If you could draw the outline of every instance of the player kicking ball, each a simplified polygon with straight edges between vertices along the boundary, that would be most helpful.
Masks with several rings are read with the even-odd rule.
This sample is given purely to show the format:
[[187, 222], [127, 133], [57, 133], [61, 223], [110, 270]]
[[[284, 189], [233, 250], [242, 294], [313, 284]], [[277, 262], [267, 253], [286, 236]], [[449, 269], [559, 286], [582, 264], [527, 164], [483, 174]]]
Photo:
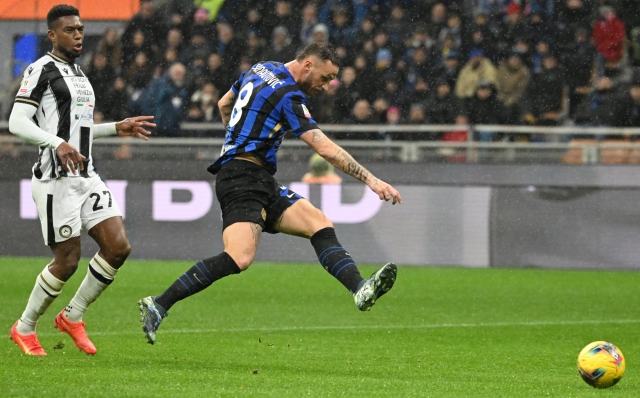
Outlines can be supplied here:
[[286, 64], [274, 62], [261, 62], [244, 72], [218, 103], [223, 121], [227, 127], [226, 138], [220, 158], [207, 169], [216, 176], [216, 194], [222, 208], [224, 251], [216, 256], [201, 260], [181, 276], [162, 294], [141, 299], [139, 304], [142, 315], [143, 330], [150, 345], [156, 341], [156, 331], [169, 310], [175, 303], [201, 291], [223, 277], [246, 270], [253, 261], [262, 232], [275, 233], [280, 232], [309, 239], [316, 252], [321, 265], [353, 294], [357, 307], [363, 311], [368, 311], [380, 297], [391, 289], [396, 279], [397, 269], [396, 264], [388, 263], [368, 279], [362, 278], [351, 256], [338, 241], [331, 221], [307, 200], [278, 183], [273, 176], [276, 171], [276, 154], [287, 130], [300, 138], [335, 167], [365, 183], [383, 200], [401, 203], [400, 193], [390, 185], [378, 179], [350, 156], [346, 151], [326, 137], [311, 116], [306, 106], [306, 97], [326, 90], [339, 71], [338, 58], [330, 45], [316, 43], [307, 46], [296, 59]]
[[81, 253], [80, 231], [85, 228], [101, 249], [90, 261], [86, 277], [68, 306], [56, 316], [53, 326], [69, 335], [80, 350], [88, 354], [96, 354], [96, 348], [87, 336], [82, 318], [87, 308], [112, 283], [131, 250], [119, 208], [106, 185], [95, 172], [91, 152], [93, 139], [110, 135], [133, 136], [146, 140], [149, 133], [144, 127], [156, 127], [149, 121], [154, 117], [134, 117], [121, 122], [93, 125], [95, 97], [89, 80], [75, 63], [82, 51], [84, 28], [76, 8], [68, 5], [56, 5], [47, 14], [48, 36], [54, 45], [52, 51], [27, 67], [10, 116], [9, 128], [12, 133], [40, 148], [38, 160], [32, 170], [32, 195], [37, 208], [45, 243], [51, 248], [54, 258], [37, 277], [35, 285], [22, 316], [11, 328], [10, 337], [26, 355], [47, 356], [36, 335], [37, 321], [60, 293], [65, 283], [76, 271]]

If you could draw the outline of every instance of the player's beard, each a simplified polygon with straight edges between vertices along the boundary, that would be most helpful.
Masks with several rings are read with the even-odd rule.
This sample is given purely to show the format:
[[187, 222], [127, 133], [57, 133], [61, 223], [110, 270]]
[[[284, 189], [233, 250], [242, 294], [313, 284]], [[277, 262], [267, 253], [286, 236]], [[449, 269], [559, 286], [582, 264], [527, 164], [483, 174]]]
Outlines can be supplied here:
[[74, 62], [81, 55], [82, 51], [83, 50], [78, 51], [68, 50], [62, 47], [58, 47], [59, 52], [62, 54], [71, 61]]

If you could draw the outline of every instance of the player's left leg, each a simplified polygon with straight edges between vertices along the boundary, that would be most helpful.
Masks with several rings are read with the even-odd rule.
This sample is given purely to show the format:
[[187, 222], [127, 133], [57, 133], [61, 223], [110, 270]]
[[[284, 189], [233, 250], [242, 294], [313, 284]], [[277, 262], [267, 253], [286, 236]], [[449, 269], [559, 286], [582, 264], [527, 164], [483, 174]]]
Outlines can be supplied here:
[[[363, 279], [359, 272], [354, 260], [338, 241], [331, 221], [318, 209], [313, 206], [308, 200], [300, 198], [284, 210], [273, 224], [273, 229], [286, 234], [309, 238], [321, 264], [328, 272], [342, 283], [353, 295], [359, 310], [368, 311], [378, 298], [390, 290], [396, 279], [397, 269], [394, 263], [389, 263], [376, 272], [368, 279]], [[274, 207], [278, 207], [277, 203]]]

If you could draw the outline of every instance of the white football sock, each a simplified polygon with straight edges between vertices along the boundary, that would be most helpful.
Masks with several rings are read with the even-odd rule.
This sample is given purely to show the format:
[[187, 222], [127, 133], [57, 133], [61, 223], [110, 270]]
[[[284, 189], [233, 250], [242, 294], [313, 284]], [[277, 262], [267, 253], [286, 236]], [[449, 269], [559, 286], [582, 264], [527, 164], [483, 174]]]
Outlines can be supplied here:
[[49, 263], [38, 276], [33, 290], [29, 298], [27, 306], [20, 319], [17, 326], [18, 333], [23, 334], [28, 334], [35, 333], [37, 323], [39, 318], [47, 309], [50, 305], [60, 293], [65, 283], [53, 276], [49, 270]]
[[89, 305], [95, 301], [98, 297], [111, 283], [116, 276], [117, 270], [110, 266], [106, 261], [97, 254], [91, 259], [87, 274], [81, 285], [70, 303], [65, 310], [65, 317], [72, 322], [80, 322]]

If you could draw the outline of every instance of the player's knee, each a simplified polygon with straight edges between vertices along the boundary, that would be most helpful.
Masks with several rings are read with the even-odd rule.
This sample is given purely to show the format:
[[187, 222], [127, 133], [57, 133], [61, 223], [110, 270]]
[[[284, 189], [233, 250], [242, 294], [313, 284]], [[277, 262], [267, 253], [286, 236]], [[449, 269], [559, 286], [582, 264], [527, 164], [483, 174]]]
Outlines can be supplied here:
[[101, 248], [101, 252], [105, 255], [105, 259], [111, 266], [115, 268], [119, 268], [129, 256], [131, 252], [131, 247], [129, 242], [127, 238], [123, 236], [123, 238], [111, 240], [108, 248]]
[[253, 261], [254, 257], [249, 255], [241, 255], [236, 257], [238, 258], [232, 257], [236, 263], [236, 264], [241, 271], [244, 271], [249, 268]]
[[314, 214], [314, 219], [316, 220], [315, 225], [316, 232], [319, 230], [326, 228], [333, 228], [333, 224], [331, 220], [320, 210], [319, 209], [315, 209], [316, 214]]

